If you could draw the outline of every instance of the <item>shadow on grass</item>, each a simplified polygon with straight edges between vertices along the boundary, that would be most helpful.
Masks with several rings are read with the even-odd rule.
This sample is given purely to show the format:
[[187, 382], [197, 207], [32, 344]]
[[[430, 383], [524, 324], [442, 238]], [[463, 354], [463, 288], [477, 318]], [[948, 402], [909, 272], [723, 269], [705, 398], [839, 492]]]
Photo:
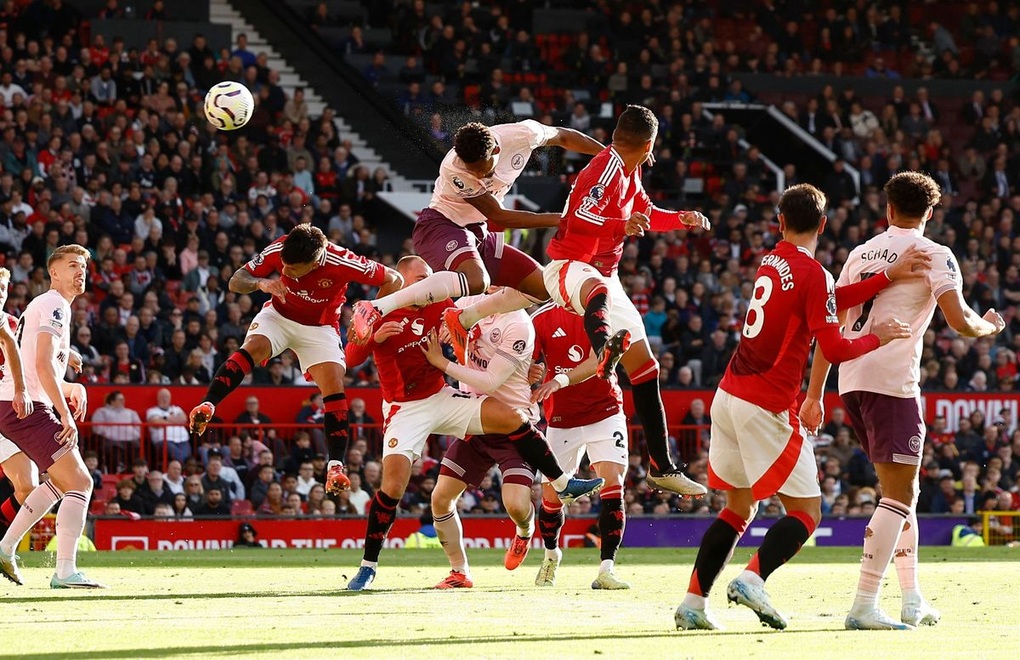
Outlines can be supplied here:
[[[73, 654], [76, 659], [164, 657], [187, 655], [199, 655], [204, 657], [233, 656], [271, 652], [296, 652], [320, 649], [348, 649], [422, 646], [437, 647], [516, 642], [546, 643], [551, 642], [586, 642], [596, 640], [636, 640], [675, 636], [679, 642], [682, 638], [679, 633], [667, 629], [660, 631], [645, 631], [629, 633], [543, 635], [530, 636], [522, 634], [453, 638], [366, 639], [342, 640], [326, 642], [291, 642], [238, 644], [218, 646], [209, 645], [181, 646], [159, 648], [143, 647], [136, 648], [78, 651]], [[54, 656], [51, 652], [34, 654], [0, 655], [0, 660], [12, 659], [25, 660], [48, 660]], [[763, 634], [758, 631], [728, 631], [724, 632], [713, 632], [712, 636], [726, 636]], [[818, 634], [818, 630], [787, 631], [783, 635], [802, 633]]]

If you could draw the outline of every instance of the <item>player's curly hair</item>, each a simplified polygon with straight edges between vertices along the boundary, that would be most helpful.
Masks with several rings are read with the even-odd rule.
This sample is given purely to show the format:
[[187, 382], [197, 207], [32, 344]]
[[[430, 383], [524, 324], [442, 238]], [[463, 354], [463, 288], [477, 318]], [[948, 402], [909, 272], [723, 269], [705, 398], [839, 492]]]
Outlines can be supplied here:
[[811, 184], [800, 184], [791, 187], [784, 192], [779, 202], [779, 211], [785, 221], [786, 228], [791, 232], [801, 234], [817, 231], [827, 207], [827, 201], [823, 192]]
[[887, 198], [889, 204], [894, 207], [897, 213], [909, 218], [920, 218], [926, 215], [931, 208], [938, 204], [941, 198], [941, 190], [938, 184], [928, 175], [920, 172], [909, 171], [899, 173], [890, 178], [884, 187]]
[[496, 146], [494, 135], [488, 127], [478, 122], [471, 122], [459, 128], [455, 133], [453, 140], [454, 149], [457, 155], [464, 163], [471, 164], [485, 160], [491, 155]]
[[290, 231], [284, 240], [280, 256], [283, 263], [289, 265], [295, 265], [306, 264], [320, 259], [328, 241], [326, 236], [320, 229], [309, 224], [299, 224]]
[[652, 139], [658, 129], [658, 120], [654, 113], [646, 107], [638, 105], [628, 105], [619, 117], [613, 136], [613, 140], [634, 146], [640, 146]]

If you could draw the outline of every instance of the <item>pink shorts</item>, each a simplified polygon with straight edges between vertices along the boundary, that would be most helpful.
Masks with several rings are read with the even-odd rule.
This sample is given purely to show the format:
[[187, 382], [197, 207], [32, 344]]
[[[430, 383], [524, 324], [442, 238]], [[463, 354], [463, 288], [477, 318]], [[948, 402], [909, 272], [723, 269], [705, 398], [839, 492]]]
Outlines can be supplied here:
[[502, 232], [489, 232], [484, 224], [478, 223], [464, 227], [456, 224], [434, 208], [425, 208], [419, 215], [412, 234], [415, 251], [436, 271], [456, 271], [463, 262], [469, 259], [481, 260], [494, 285], [516, 288], [525, 278], [542, 268], [533, 258], [513, 247], [505, 245]]

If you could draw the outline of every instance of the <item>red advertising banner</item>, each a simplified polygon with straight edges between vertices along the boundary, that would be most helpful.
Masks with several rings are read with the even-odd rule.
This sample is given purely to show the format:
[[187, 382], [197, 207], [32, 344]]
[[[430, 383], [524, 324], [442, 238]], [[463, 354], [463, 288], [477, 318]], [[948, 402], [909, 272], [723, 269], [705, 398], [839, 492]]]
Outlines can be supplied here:
[[[922, 406], [926, 421], [930, 422], [937, 415], [945, 415], [949, 431], [956, 431], [959, 419], [968, 416], [975, 410], [981, 410], [987, 419], [992, 420], [1004, 409], [1011, 412], [1015, 424], [1018, 417], [1018, 393], [928, 392], [922, 396]], [[260, 411], [268, 416], [276, 423], [284, 424], [293, 423], [299, 410], [317, 390], [313, 387], [243, 387], [218, 407], [217, 416], [230, 423], [243, 411], [247, 396], [256, 396], [260, 402]], [[155, 405], [156, 393], [161, 387], [145, 385], [119, 387], [104, 384], [88, 386], [93, 410], [98, 409], [108, 393], [116, 389], [124, 393], [127, 406], [136, 410], [144, 418], [145, 410]], [[671, 426], [680, 425], [693, 400], [701, 398], [709, 408], [715, 391], [710, 390], [664, 390], [662, 394], [668, 422]], [[377, 388], [352, 388], [347, 391], [347, 399], [361, 398], [365, 401], [368, 414], [381, 421], [381, 391]], [[201, 401], [206, 388], [180, 386], [171, 388], [173, 403], [182, 407], [186, 411]], [[825, 397], [826, 411], [841, 405], [838, 395], [829, 391]], [[625, 390], [625, 405], [629, 416], [634, 415], [630, 392]]]
[[[258, 542], [268, 548], [363, 548], [367, 523], [365, 519], [271, 519], [182, 521], [178, 520], [135, 520], [111, 518], [99, 518], [95, 522], [93, 539], [98, 550], [171, 550], [230, 549], [237, 538], [240, 525], [246, 521], [256, 529]], [[515, 525], [506, 517], [468, 517], [463, 520], [465, 545], [469, 548], [508, 548], [515, 533]], [[566, 519], [561, 536], [561, 545], [565, 547], [583, 546], [586, 532], [596, 519]], [[400, 548], [405, 546], [405, 540], [421, 527], [416, 518], [397, 518], [384, 548]], [[533, 548], [543, 547], [538, 534], [533, 539]]]

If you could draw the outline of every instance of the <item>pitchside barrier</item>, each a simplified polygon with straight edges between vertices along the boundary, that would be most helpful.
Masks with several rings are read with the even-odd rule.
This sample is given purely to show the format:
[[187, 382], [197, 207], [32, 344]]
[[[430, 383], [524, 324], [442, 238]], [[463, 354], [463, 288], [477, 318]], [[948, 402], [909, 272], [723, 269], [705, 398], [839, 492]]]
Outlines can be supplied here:
[[982, 522], [982, 535], [986, 545], [1005, 545], [1014, 546], [1020, 539], [1020, 511], [985, 511], [980, 513]]

